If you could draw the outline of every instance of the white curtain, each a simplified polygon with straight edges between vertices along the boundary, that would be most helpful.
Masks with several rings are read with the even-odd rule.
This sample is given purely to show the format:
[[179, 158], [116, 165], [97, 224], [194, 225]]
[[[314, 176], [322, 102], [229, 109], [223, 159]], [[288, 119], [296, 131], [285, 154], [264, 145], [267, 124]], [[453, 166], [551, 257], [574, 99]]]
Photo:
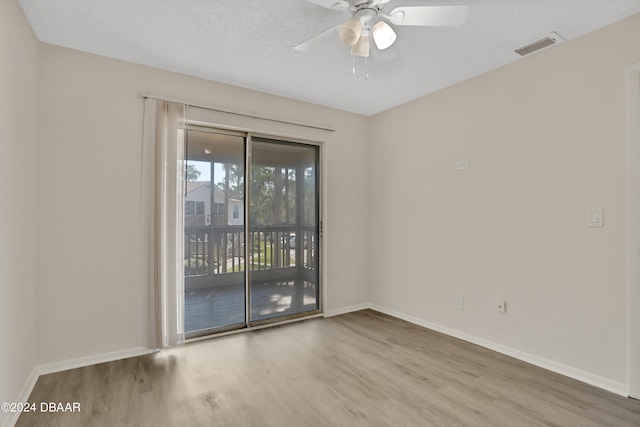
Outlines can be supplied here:
[[145, 98], [142, 159], [141, 172], [141, 270], [142, 280], [148, 282], [148, 347], [156, 349], [184, 344], [184, 307], [183, 244], [184, 170], [185, 104], [155, 99]]

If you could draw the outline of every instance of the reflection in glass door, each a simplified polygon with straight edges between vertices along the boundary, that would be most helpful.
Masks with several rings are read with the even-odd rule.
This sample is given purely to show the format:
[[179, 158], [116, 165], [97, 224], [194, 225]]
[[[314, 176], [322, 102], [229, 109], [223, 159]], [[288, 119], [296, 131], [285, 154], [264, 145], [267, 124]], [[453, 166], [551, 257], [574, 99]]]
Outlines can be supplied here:
[[[240, 133], [188, 129], [187, 133], [184, 214], [185, 335], [190, 338], [319, 312], [319, 235], [318, 146], [256, 137]], [[246, 176], [251, 176], [249, 191], [245, 191]]]

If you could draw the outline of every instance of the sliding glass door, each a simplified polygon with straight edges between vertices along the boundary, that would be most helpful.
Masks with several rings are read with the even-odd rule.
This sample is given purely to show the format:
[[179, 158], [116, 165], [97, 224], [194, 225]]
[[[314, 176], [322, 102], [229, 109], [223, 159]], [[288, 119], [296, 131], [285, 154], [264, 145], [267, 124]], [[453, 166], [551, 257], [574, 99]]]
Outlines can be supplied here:
[[245, 315], [246, 285], [244, 270], [244, 245], [245, 241], [244, 204], [245, 137], [241, 134], [188, 130], [186, 141], [186, 166], [184, 208], [184, 218], [185, 332], [187, 336], [209, 331], [221, 331], [245, 326], [247, 320]]
[[317, 181], [318, 146], [254, 137], [251, 144], [251, 171], [250, 208], [251, 264], [250, 287], [251, 319], [255, 323], [275, 318], [292, 317], [319, 310], [318, 278], [319, 209]]
[[210, 334], [319, 312], [319, 208], [318, 173], [319, 147], [315, 145], [257, 137], [241, 133], [195, 129], [187, 129], [184, 218], [185, 331], [187, 338]]

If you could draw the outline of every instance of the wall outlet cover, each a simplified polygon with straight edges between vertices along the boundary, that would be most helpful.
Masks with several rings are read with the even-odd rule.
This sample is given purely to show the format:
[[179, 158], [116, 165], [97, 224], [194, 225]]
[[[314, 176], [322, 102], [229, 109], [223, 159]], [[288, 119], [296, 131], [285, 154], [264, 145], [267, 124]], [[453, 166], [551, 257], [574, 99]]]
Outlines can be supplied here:
[[496, 302], [496, 309], [497, 313], [502, 314], [506, 314], [506, 301], [505, 301], [501, 299], [497, 299]]
[[469, 168], [469, 160], [460, 160], [456, 161], [456, 170], [468, 170]]

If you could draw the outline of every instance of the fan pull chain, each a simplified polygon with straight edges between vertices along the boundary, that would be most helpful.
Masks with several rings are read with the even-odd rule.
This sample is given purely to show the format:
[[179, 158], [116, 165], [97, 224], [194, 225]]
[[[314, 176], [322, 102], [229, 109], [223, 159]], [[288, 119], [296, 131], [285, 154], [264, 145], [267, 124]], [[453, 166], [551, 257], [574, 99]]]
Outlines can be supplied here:
[[356, 71], [355, 66], [355, 55], [352, 55], [352, 72], [355, 76]]
[[365, 57], [365, 76], [367, 80], [369, 79], [368, 68], [368, 57]]

